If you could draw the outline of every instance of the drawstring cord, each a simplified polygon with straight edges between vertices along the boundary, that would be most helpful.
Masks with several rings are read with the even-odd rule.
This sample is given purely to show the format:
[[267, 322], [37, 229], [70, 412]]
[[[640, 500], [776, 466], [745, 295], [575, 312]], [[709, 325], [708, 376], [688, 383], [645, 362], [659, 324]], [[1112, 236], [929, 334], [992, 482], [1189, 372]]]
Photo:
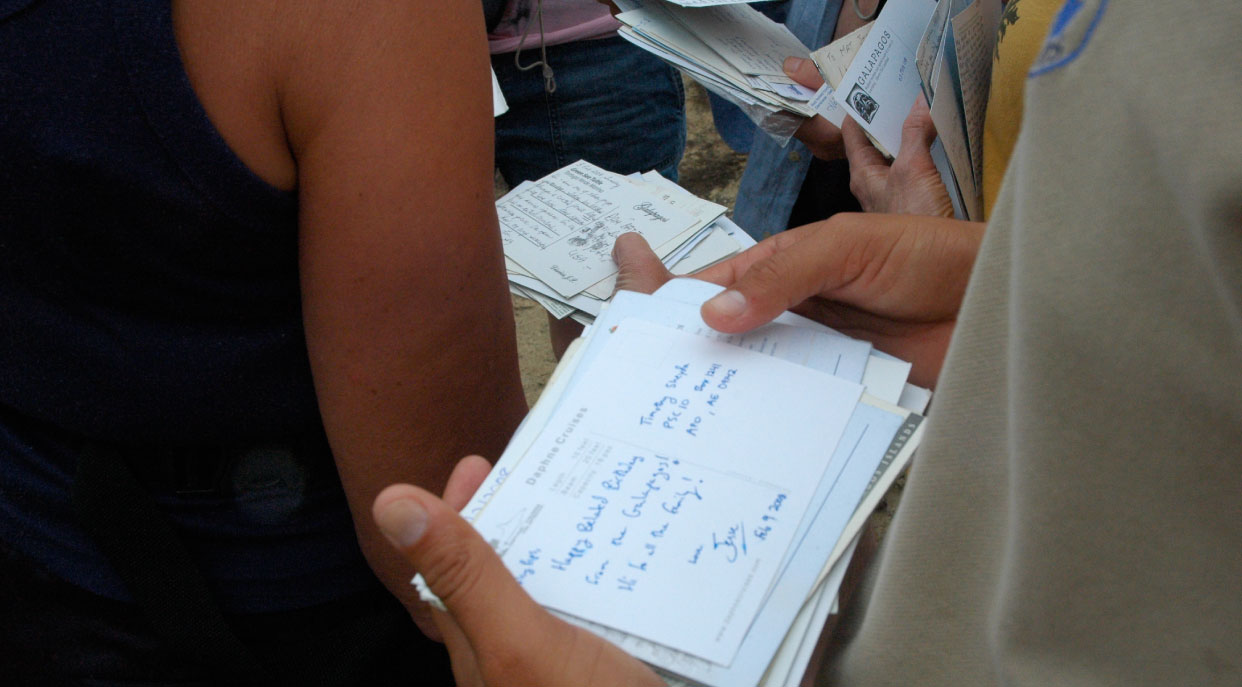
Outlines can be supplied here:
[[536, 0], [536, 17], [539, 25], [540, 41], [540, 51], [541, 59], [523, 67], [520, 61], [520, 56], [531, 27], [532, 22], [528, 21], [522, 33], [514, 59], [515, 67], [521, 71], [528, 71], [542, 64], [542, 75], [544, 79], [545, 91], [549, 94], [554, 93], [556, 89], [556, 84], [553, 70], [547, 61], [542, 11], [542, 0]]

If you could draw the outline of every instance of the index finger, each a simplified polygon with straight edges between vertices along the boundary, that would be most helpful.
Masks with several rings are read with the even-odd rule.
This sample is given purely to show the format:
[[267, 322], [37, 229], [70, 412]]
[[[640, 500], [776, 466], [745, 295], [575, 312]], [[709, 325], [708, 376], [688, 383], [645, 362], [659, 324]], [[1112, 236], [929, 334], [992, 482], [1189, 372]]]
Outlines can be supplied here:
[[789, 230], [771, 236], [742, 252], [714, 265], [705, 268], [688, 276], [704, 281], [727, 287], [733, 284], [755, 264], [767, 259], [776, 252], [786, 249], [801, 239], [805, 234], [799, 230]]
[[[726, 290], [704, 303], [701, 309], [701, 317], [710, 327], [723, 332], [742, 332], [766, 324], [791, 307], [836, 285], [832, 280], [841, 272], [832, 265], [849, 260], [848, 251], [832, 251], [833, 232], [826, 221], [797, 228], [777, 235], [765, 243], [768, 247], [751, 255], [731, 266], [734, 278]], [[797, 250], [790, 248], [796, 244], [801, 244]]]
[[862, 168], [869, 166], [888, 166], [888, 160], [870, 140], [863, 129], [852, 117], [847, 116], [841, 128], [842, 139], [846, 157], [848, 161], [851, 175], [857, 175]]

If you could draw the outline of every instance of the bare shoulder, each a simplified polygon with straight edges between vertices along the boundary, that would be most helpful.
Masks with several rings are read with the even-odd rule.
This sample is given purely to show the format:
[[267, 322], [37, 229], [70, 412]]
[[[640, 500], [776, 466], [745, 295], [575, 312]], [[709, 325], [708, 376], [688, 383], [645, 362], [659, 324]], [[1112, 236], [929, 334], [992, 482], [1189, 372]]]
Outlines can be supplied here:
[[237, 156], [261, 178], [276, 187], [288, 190], [296, 185], [296, 167], [287, 143], [277, 96], [279, 54], [284, 50], [270, 29], [277, 23], [276, 3], [226, 1], [199, 3], [174, 0], [172, 5], [174, 32], [187, 76], [210, 120]]
[[[276, 29], [283, 34], [280, 61], [285, 67], [277, 88], [289, 140], [295, 154], [315, 144], [317, 137], [337, 126], [382, 125], [384, 121], [416, 114], [416, 119], [404, 120], [393, 135], [448, 131], [460, 127], [491, 129], [491, 113], [480, 107], [489, 63], [480, 5], [473, 0], [438, 0], [434, 2], [344, 2], [337, 0], [286, 3], [296, 7], [296, 14]], [[379, 133], [368, 128], [358, 134], [372, 137]]]
[[[357, 126], [357, 122], [400, 111], [401, 104], [456, 99], [469, 108], [487, 55], [480, 11], [475, 1], [447, 0], [432, 2], [350, 2], [343, 0], [218, 0], [208, 4], [173, 0], [174, 29], [187, 74], [210, 119], [243, 162], [269, 183], [288, 190], [297, 186], [299, 151], [313, 144], [324, 129], [334, 126]], [[440, 122], [420, 120], [428, 129], [461, 125], [460, 111], [451, 111]]]

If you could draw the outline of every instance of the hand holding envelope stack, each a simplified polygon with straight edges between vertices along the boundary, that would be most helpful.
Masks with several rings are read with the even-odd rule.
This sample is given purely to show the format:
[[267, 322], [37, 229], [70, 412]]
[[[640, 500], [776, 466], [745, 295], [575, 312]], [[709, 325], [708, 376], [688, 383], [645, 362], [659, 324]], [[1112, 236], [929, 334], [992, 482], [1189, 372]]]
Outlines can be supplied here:
[[784, 58], [791, 56], [809, 58], [809, 51], [787, 27], [772, 20], [738, 0], [617, 0], [616, 4], [622, 11], [616, 18], [623, 24], [618, 33], [621, 37], [667, 61], [714, 93], [738, 106], [762, 129], [780, 140], [788, 140], [803, 119], [816, 114], [808, 102], [815, 92], [791, 80], [782, 69]]
[[[621, 36], [670, 63], [712, 91], [737, 104], [763, 130], [784, 143], [804, 118], [818, 114], [840, 127], [846, 113], [856, 120], [880, 150], [890, 157], [900, 148], [902, 124], [920, 92], [926, 97], [940, 138], [932, 151], [959, 218], [982, 221], [982, 132], [993, 56], [1001, 14], [1001, 0], [887, 0], [876, 21], [810, 53], [787, 28], [772, 21], [739, 0], [618, 0]], [[813, 93], [786, 78], [781, 68], [785, 57], [814, 58], [826, 85]]]
[[891, 156], [900, 146], [903, 123], [920, 92], [926, 99], [939, 137], [931, 152], [959, 218], [982, 222], [982, 135], [993, 56], [1001, 14], [1001, 0], [889, 0], [875, 21], [811, 54], [826, 83], [811, 102], [819, 113], [839, 126], [846, 113], [856, 120], [881, 151]]
[[700, 305], [721, 287], [690, 279], [675, 279], [650, 296], [621, 290], [569, 350], [485, 483], [463, 511], [533, 599], [562, 617], [600, 635], [661, 671], [670, 684], [700, 684], [715, 687], [796, 686], [833, 604], [856, 534], [920, 441], [929, 392], [905, 383], [911, 365], [789, 312], [770, 324], [745, 334], [723, 334], [709, 329], [699, 316]]
[[654, 172], [627, 177], [610, 173], [581, 160], [536, 181], [522, 183], [496, 203], [512, 293], [537, 301], [557, 318], [570, 317], [586, 325], [592, 321], [615, 288], [617, 268], [610, 255], [617, 236], [630, 231], [642, 234], [654, 251], [675, 274], [689, 274], [755, 244], [749, 236], [723, 215], [725, 207], [698, 198]]

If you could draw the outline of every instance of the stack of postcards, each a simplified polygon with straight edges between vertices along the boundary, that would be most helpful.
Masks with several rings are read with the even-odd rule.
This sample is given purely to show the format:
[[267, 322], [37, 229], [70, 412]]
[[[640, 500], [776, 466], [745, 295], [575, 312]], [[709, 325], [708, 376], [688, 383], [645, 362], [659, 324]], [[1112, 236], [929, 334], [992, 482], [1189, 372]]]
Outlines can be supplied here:
[[723, 215], [725, 207], [696, 197], [654, 171], [629, 177], [613, 174], [581, 160], [538, 180], [521, 184], [496, 202], [511, 290], [517, 295], [537, 301], [557, 318], [569, 317], [588, 325], [614, 291], [618, 269], [610, 254], [617, 237], [628, 232], [640, 233], [668, 268], [678, 275], [689, 274], [734, 254], [755, 242]]
[[1002, 7], [1000, 0], [892, 0], [886, 3], [877, 20], [811, 54], [826, 82], [811, 102], [816, 111], [839, 125], [846, 113], [856, 120], [881, 150], [890, 155], [900, 147], [902, 125], [920, 92], [929, 105], [939, 139], [931, 150], [959, 218], [982, 221], [982, 133], [990, 80], [990, 72]]
[[[919, 93], [924, 94], [939, 136], [932, 153], [960, 219], [982, 220], [982, 131], [990, 80], [990, 71], [1002, 14], [1002, 0], [888, 0], [875, 21], [811, 53], [786, 29], [738, 0], [617, 0], [621, 36], [672, 64], [714, 92], [736, 104], [763, 130], [784, 144], [804, 118], [819, 114], [840, 127], [847, 114], [857, 121], [880, 150], [890, 157], [900, 148], [902, 126]], [[826, 82], [816, 93], [795, 83], [782, 73], [783, 60], [790, 56], [814, 58]]]
[[[674, 279], [651, 296], [621, 290], [569, 350], [485, 483], [463, 511], [534, 599], [564, 619], [600, 635], [660, 671], [669, 684], [700, 684], [712, 687], [797, 686], [832, 607], [858, 531], [920, 442], [929, 391], [906, 383], [911, 365], [791, 312], [752, 332], [730, 336], [708, 328], [699, 315], [701, 304], [721, 287], [691, 279]], [[420, 578], [414, 579], [426, 599], [435, 602]]]
[[737, 104], [750, 114], [755, 110], [772, 112], [782, 110], [802, 116], [811, 116], [815, 113], [806, 105], [814, 91], [798, 84], [785, 75], [782, 65], [785, 58], [791, 56], [809, 58], [809, 50], [782, 24], [773, 21], [740, 0], [617, 0], [616, 4], [623, 11], [616, 17], [623, 25], [619, 33], [623, 38], [669, 62], [710, 90]]

